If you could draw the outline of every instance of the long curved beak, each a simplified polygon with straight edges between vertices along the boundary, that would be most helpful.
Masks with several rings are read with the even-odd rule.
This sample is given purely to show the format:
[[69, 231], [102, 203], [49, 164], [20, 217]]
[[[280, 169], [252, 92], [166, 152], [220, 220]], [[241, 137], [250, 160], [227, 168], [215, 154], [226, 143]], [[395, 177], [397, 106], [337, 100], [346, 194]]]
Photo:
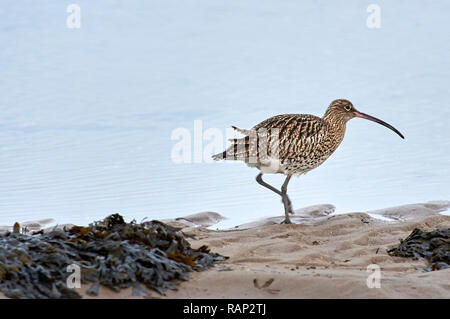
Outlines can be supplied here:
[[353, 112], [356, 117], [358, 117], [372, 121], [380, 124], [390, 129], [396, 133], [403, 139], [404, 139], [404, 136], [395, 128], [391, 125], [379, 119], [374, 117], [358, 111], [355, 111]]

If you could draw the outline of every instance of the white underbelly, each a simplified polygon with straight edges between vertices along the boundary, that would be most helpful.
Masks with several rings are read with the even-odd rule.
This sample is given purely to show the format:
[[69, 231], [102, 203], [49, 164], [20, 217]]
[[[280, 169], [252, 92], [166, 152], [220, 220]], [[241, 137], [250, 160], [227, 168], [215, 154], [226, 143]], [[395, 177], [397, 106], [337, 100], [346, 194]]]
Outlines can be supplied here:
[[259, 167], [260, 171], [264, 174], [270, 174], [281, 173], [281, 162], [279, 159], [273, 158], [271, 158], [261, 163]]

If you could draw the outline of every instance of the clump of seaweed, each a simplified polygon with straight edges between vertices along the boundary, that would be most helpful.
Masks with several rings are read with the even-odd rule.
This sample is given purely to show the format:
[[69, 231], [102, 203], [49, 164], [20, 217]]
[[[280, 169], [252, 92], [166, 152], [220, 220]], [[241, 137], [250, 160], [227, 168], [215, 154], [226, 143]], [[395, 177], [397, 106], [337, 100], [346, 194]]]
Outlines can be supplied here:
[[415, 259], [425, 258], [430, 263], [430, 267], [423, 269], [426, 271], [438, 270], [450, 268], [450, 228], [445, 228], [437, 229], [427, 232], [421, 230], [416, 228], [412, 232], [406, 239], [400, 241], [398, 246], [387, 251], [392, 256], [411, 257]]
[[201, 271], [213, 266], [214, 262], [228, 258], [212, 252], [205, 246], [193, 250], [188, 241], [180, 234], [179, 229], [158, 221], [143, 222], [139, 224], [135, 222], [126, 223], [121, 215], [113, 214], [101, 221], [92, 223], [88, 227], [74, 226], [69, 229], [54, 229], [48, 232], [38, 232], [32, 235], [28, 235], [12, 232], [0, 235], [0, 291], [10, 298], [78, 298], [82, 297], [74, 290], [66, 286], [67, 280], [71, 273], [67, 271], [67, 266], [75, 264], [81, 269], [81, 283], [92, 283], [87, 293], [93, 295], [98, 294], [99, 285], [103, 285], [117, 291], [123, 288], [132, 287], [132, 295], [149, 294], [141, 285], [163, 294], [168, 289], [176, 289], [176, 280], [188, 280], [191, 270]]

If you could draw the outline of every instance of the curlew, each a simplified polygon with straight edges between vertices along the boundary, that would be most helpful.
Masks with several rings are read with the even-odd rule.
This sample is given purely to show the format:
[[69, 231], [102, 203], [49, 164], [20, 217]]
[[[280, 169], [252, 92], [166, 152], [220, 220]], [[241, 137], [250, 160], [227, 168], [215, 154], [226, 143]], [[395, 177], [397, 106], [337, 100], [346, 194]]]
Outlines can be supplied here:
[[[292, 176], [299, 176], [321, 165], [337, 148], [343, 140], [346, 129], [346, 123], [351, 119], [357, 117], [373, 121], [382, 125], [392, 130], [402, 138], [405, 138], [398, 130], [389, 124], [379, 119], [356, 110], [350, 101], [343, 99], [337, 99], [330, 104], [322, 118], [313, 115], [301, 114], [288, 114], [278, 115], [267, 119], [255, 126], [250, 130], [245, 130], [232, 126], [237, 131], [246, 136], [238, 139], [231, 139], [232, 145], [223, 152], [212, 156], [216, 160], [236, 160], [245, 162], [249, 167], [257, 167], [260, 171], [255, 180], [261, 185], [281, 196], [285, 212], [285, 218], [282, 223], [291, 224], [289, 214], [293, 214], [292, 205], [287, 193], [288, 184]], [[262, 174], [285, 174], [286, 178], [280, 190], [263, 181]]]

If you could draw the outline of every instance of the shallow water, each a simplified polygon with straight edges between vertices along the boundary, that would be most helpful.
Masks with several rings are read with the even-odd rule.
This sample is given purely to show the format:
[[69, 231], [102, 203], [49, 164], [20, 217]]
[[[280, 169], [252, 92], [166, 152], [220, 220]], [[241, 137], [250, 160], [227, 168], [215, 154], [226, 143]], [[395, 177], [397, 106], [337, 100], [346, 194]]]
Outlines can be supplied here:
[[[450, 114], [448, 87], [450, 83], [450, 44], [444, 38], [450, 28], [448, 17], [450, 3], [438, 0], [429, 5], [421, 1], [380, 1], [381, 29], [370, 29], [366, 27], [367, 4], [356, 1], [244, 1], [162, 1], [77, 1], [81, 9], [81, 29], [66, 28], [67, 4], [50, 1], [28, 2], [4, 1], [0, 6], [0, 112], [0, 224], [52, 217], [59, 223], [87, 223], [117, 212], [129, 219], [171, 218], [203, 211], [216, 211], [237, 224], [282, 213], [282, 204], [277, 196], [254, 182], [257, 171], [242, 164], [216, 163], [174, 163], [170, 155], [176, 142], [170, 138], [176, 128], [186, 128], [194, 135], [194, 120], [202, 120], [203, 130], [217, 128], [224, 132], [231, 124], [247, 129], [270, 116], [285, 113], [309, 113], [321, 116], [334, 98], [349, 98], [359, 110], [390, 122], [406, 136], [406, 141], [380, 125], [356, 118], [349, 123], [344, 141], [332, 157], [320, 167], [290, 182], [289, 192], [295, 208], [321, 203], [333, 203], [339, 212], [364, 211], [402, 204], [449, 198]], [[281, 186], [283, 176], [267, 176], [267, 181]]]

